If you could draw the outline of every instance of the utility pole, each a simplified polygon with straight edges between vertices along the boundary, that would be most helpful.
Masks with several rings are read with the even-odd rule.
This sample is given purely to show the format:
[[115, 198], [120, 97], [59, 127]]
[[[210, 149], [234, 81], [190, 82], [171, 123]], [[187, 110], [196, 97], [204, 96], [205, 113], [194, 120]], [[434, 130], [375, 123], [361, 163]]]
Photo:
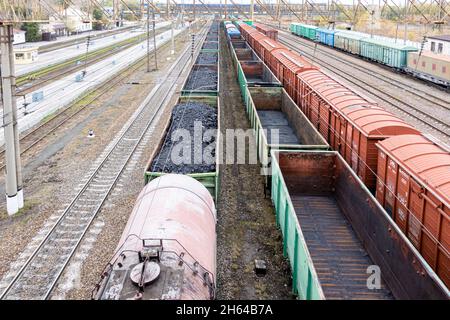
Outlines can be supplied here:
[[193, 20], [195, 23], [196, 15], [196, 4], [195, 0], [193, 0]]
[[[172, 56], [175, 52], [174, 37], [174, 15], [168, 13], [168, 18], [170, 18], [171, 22], [171, 54]], [[169, 0], [166, 2], [169, 4]], [[169, 5], [168, 7], [169, 10]]]
[[407, 31], [408, 15], [408, 11], [409, 7], [408, 6], [408, 0], [405, 0], [405, 7], [404, 24], [404, 44], [406, 45], [407, 35]]
[[225, 4], [224, 2], [225, 8], [225, 16], [224, 18], [226, 21], [228, 13], [227, 11], [228, 3], [227, 5], [227, 0], [225, 0]]
[[148, 3], [147, 4], [147, 18], [146, 16], [147, 24], [147, 72], [150, 72], [150, 36], [150, 32], [149, 30], [150, 26], [149, 22], [150, 12], [150, 7]]
[[[156, 38], [156, 33], [155, 28], [156, 30], [155, 23], [155, 10], [153, 6], [152, 7], [152, 18], [153, 36], [153, 46], [154, 58], [155, 68], [153, 69], [157, 70], [158, 69], [157, 62], [157, 55]], [[152, 1], [152, 6], [153, 4], [153, 0]]]
[[281, 20], [280, 22], [281, 16], [281, 0], [277, 0], [277, 13], [278, 27], [281, 28]]
[[168, 20], [170, 17], [170, 0], [167, 0], [166, 3], [166, 14]]
[[3, 122], [5, 141], [6, 175], [6, 189], [7, 213], [10, 215], [17, 213], [19, 209], [23, 207], [23, 199], [22, 178], [20, 158], [20, 151], [18, 137], [16, 100], [15, 97], [14, 58], [12, 45], [13, 39], [13, 25], [0, 25], [0, 40], [1, 62], [2, 98], [3, 106]]
[[250, 9], [250, 18], [253, 23], [254, 17], [254, 0], [251, 0]]

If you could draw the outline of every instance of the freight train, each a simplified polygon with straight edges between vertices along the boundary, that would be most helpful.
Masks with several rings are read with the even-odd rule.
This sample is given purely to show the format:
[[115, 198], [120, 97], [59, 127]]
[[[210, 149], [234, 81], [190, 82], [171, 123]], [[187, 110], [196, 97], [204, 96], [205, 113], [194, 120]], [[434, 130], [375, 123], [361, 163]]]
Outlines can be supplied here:
[[450, 57], [443, 54], [437, 54], [425, 51], [420, 52], [415, 46], [405, 45], [389, 42], [382, 38], [373, 38], [368, 34], [345, 30], [333, 30], [321, 28], [315, 26], [297, 23], [291, 23], [289, 29], [291, 33], [323, 44], [379, 63], [412, 75], [415, 77], [435, 83], [443, 86], [450, 87]]
[[[219, 25], [216, 20], [211, 26], [200, 48], [194, 51], [194, 61], [189, 74], [182, 85], [181, 94], [169, 118], [165, 124], [161, 141], [149, 160], [145, 172], [145, 186], [138, 197], [113, 257], [105, 268], [100, 281], [96, 286], [92, 294], [93, 299], [117, 300], [122, 299], [151, 300], [197, 300], [214, 299], [216, 278], [216, 214], [215, 203], [218, 193], [218, 182], [219, 172], [217, 142], [220, 138], [220, 108], [218, 95], [219, 87]], [[202, 121], [202, 128], [217, 130], [218, 134], [206, 144], [212, 149], [212, 163], [176, 164], [171, 161], [172, 141], [171, 133], [178, 129], [194, 130], [195, 121]]]
[[96, 286], [92, 294], [92, 299], [109, 300], [201, 300], [214, 299], [216, 278], [216, 211], [214, 201], [210, 193], [200, 182], [186, 175], [168, 174], [153, 180], [145, 186], [139, 195], [114, 255], [102, 273], [102, 279]]
[[435, 142], [361, 93], [325, 73], [301, 56], [279, 43], [265, 36], [248, 24], [236, 22], [242, 36], [280, 82], [298, 107], [320, 133], [333, 150], [337, 151], [376, 198], [404, 234], [438, 275], [446, 286], [450, 286], [450, 152], [446, 147]]

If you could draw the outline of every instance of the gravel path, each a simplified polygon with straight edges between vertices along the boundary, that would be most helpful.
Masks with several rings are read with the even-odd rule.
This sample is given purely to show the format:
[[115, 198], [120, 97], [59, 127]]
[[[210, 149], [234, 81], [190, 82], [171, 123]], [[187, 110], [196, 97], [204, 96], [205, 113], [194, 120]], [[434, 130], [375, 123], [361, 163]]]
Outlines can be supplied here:
[[[260, 175], [260, 163], [253, 165], [243, 164], [221, 165], [221, 182], [218, 206], [217, 243], [217, 271], [218, 275], [217, 286], [217, 295], [219, 299], [292, 299], [291, 290], [291, 280], [289, 263], [283, 256], [281, 232], [275, 225], [275, 214], [270, 199], [265, 198], [264, 187], [264, 177]], [[227, 88], [220, 92], [221, 102], [221, 128], [228, 129], [241, 129], [246, 130], [250, 128], [247, 118], [233, 67], [229, 50], [225, 42], [225, 37], [221, 31], [221, 88]], [[264, 277], [258, 277], [254, 270], [254, 259], [266, 260], [267, 272]], [[246, 150], [250, 147], [247, 141]]]

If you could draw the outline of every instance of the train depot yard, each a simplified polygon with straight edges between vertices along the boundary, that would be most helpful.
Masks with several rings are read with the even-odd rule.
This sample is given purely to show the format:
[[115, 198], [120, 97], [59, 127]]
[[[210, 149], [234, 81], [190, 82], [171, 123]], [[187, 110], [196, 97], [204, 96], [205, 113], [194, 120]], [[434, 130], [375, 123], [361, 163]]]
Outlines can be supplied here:
[[[0, 300], [450, 300], [450, 40], [432, 30], [420, 42], [406, 34], [402, 44], [388, 35], [369, 33], [356, 22], [344, 28], [342, 22], [317, 20], [301, 6], [277, 1], [277, 5], [212, 3], [166, 4], [141, 1], [114, 3], [110, 13], [97, 1], [91, 9], [76, 9], [77, 0], [56, 18], [50, 13], [44, 18], [22, 16], [11, 7], [0, 5], [0, 58], [1, 67], [0, 190], [6, 196], [0, 199]], [[207, 316], [218, 310], [182, 306], [180, 313]], [[37, 48], [30, 63], [14, 61], [23, 48]], [[27, 43], [14, 44], [20, 37], [19, 26], [27, 33]], [[438, 28], [450, 34], [445, 18]], [[55, 41], [49, 29], [65, 35]]]

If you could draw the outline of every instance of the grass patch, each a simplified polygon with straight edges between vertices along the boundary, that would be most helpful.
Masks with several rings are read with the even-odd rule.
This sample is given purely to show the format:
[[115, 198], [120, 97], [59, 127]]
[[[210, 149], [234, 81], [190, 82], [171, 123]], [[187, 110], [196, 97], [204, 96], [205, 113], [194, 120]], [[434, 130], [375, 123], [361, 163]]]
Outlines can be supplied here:
[[1, 212], [0, 216], [0, 220], [3, 220], [8, 218], [17, 219], [23, 217], [24, 219], [20, 222], [22, 223], [26, 223], [29, 219], [32, 216], [25, 217], [27, 212], [29, 211], [35, 206], [39, 203], [36, 199], [31, 198], [31, 199], [24, 200], [24, 207], [20, 209], [17, 213], [11, 216], [8, 215], [6, 211]]

